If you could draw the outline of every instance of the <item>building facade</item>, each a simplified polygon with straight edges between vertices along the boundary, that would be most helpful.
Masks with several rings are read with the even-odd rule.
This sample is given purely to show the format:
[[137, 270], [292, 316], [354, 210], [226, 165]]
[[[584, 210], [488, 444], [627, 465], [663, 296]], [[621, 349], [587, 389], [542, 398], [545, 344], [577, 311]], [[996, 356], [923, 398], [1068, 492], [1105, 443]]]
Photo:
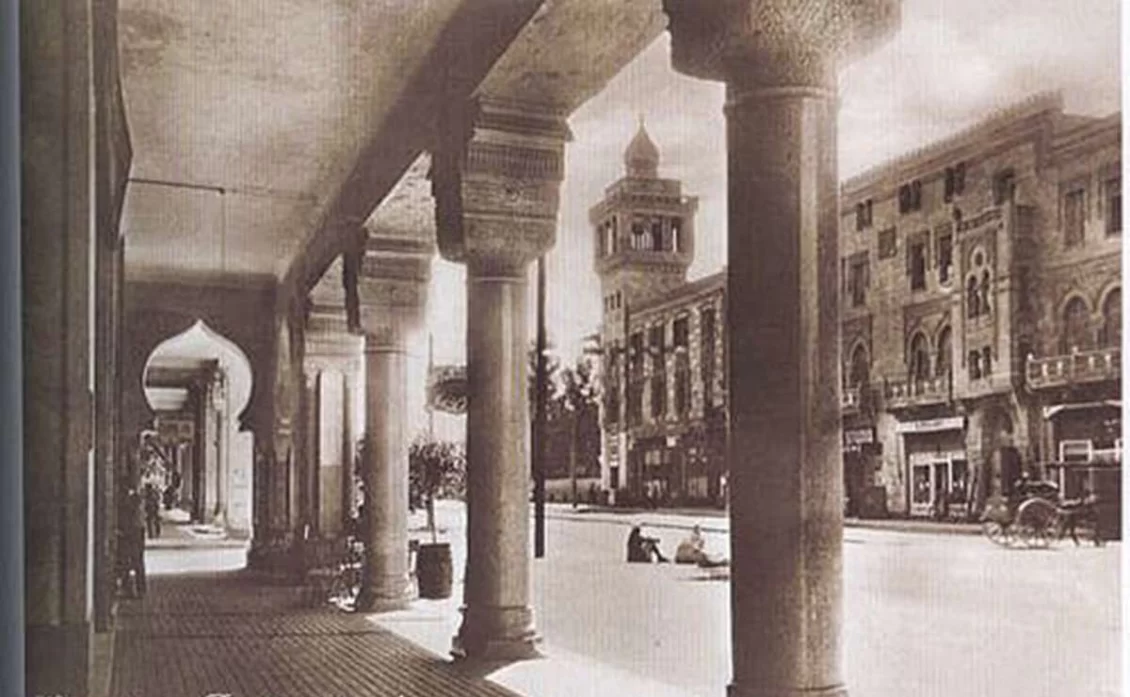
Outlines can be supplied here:
[[589, 211], [594, 230], [594, 256], [603, 294], [603, 318], [600, 335], [604, 361], [602, 484], [611, 499], [622, 503], [644, 500], [678, 502], [720, 501], [724, 479], [725, 393], [722, 322], [723, 274], [716, 274], [688, 284], [685, 274], [694, 257], [696, 198], [683, 195], [680, 182], [658, 177], [659, 152], [642, 125], [625, 152], [625, 176], [607, 188], [604, 199]]
[[[841, 348], [845, 510], [849, 515], [959, 517], [976, 512], [990, 495], [1008, 492], [1023, 470], [1056, 480], [1067, 497], [1096, 489], [1104, 499], [1117, 502], [1120, 464], [1121, 224], [1120, 115], [1096, 118], [1065, 114], [1059, 94], [1042, 94], [1003, 110], [968, 129], [851, 178], [841, 186]], [[650, 200], [626, 198], [622, 192], [664, 187], [677, 197], [678, 183], [632, 176], [631, 160], [644, 150], [642, 130], [625, 155], [629, 175], [612, 186], [592, 213], [605, 306], [605, 486], [647, 493], [650, 480], [671, 497], [714, 498], [723, 486], [726, 390], [720, 317], [725, 299], [724, 272], [689, 283], [683, 281], [694, 239], [682, 251], [639, 244], [629, 221], [651, 213]], [[722, 439], [706, 439], [706, 459], [696, 433]], [[622, 359], [629, 362], [625, 385]]]

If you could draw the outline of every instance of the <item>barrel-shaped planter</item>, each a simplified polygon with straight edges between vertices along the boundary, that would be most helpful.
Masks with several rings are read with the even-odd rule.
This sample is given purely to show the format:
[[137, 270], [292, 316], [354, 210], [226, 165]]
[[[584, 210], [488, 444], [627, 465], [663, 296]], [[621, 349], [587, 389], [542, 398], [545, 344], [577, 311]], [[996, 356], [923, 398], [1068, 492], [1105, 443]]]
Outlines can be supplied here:
[[445, 599], [452, 595], [453, 569], [450, 543], [441, 543], [420, 544], [416, 555], [416, 573], [420, 598], [431, 599]]

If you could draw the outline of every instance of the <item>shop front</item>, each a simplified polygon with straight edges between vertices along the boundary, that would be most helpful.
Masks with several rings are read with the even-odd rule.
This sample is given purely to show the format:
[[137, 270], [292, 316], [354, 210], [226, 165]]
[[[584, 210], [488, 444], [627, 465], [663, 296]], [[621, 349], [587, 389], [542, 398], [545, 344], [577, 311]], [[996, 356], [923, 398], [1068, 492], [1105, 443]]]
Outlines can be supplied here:
[[847, 517], [874, 518], [882, 518], [888, 515], [885, 487], [876, 486], [874, 481], [878, 458], [881, 454], [881, 444], [877, 442], [875, 426], [858, 426], [843, 429], [843, 444], [844, 512]]
[[1044, 464], [1044, 477], [1057, 484], [1064, 499], [1081, 499], [1091, 496], [1097, 497], [1100, 528], [1104, 539], [1120, 539], [1122, 474], [1121, 404], [1117, 399], [1091, 402], [1064, 403], [1046, 407], [1043, 414], [1047, 424], [1055, 460]]
[[900, 422], [897, 430], [902, 435], [908, 487], [909, 515], [916, 517], [959, 518], [965, 515], [969, 502], [970, 467], [966, 453], [963, 417], [944, 417], [924, 420]]

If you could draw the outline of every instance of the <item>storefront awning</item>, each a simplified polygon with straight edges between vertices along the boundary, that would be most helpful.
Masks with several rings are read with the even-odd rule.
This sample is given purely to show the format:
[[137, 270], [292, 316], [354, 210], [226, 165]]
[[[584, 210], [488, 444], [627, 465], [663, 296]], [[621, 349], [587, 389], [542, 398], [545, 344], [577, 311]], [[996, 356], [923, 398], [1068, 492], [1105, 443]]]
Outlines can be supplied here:
[[1068, 403], [1045, 406], [1043, 409], [1043, 415], [1046, 420], [1064, 412], [1072, 411], [1107, 408], [1121, 409], [1121, 400], [1101, 400], [1099, 401], [1076, 403]]

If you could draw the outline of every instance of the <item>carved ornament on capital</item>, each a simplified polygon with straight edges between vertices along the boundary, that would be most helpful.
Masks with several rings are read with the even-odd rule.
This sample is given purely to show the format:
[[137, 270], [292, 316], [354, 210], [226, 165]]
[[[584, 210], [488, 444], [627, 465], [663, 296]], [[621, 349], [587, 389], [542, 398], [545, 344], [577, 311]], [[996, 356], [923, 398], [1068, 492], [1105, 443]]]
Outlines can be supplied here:
[[832, 87], [837, 64], [867, 53], [883, 42], [900, 24], [901, 0], [663, 0], [663, 10], [667, 14], [672, 41], [672, 63], [676, 70], [695, 77], [757, 87]]
[[447, 259], [468, 264], [474, 274], [520, 275], [527, 265], [555, 244], [560, 184], [564, 177], [564, 145], [571, 136], [563, 112], [481, 97], [465, 109], [450, 110], [445, 116], [441, 131], [444, 135], [433, 160], [433, 192], [436, 202], [437, 239], [441, 254]]
[[401, 349], [410, 334], [417, 329], [423, 320], [427, 296], [427, 280], [392, 278], [363, 278], [358, 283], [360, 301], [358, 333], [364, 335], [366, 350], [389, 347]]

